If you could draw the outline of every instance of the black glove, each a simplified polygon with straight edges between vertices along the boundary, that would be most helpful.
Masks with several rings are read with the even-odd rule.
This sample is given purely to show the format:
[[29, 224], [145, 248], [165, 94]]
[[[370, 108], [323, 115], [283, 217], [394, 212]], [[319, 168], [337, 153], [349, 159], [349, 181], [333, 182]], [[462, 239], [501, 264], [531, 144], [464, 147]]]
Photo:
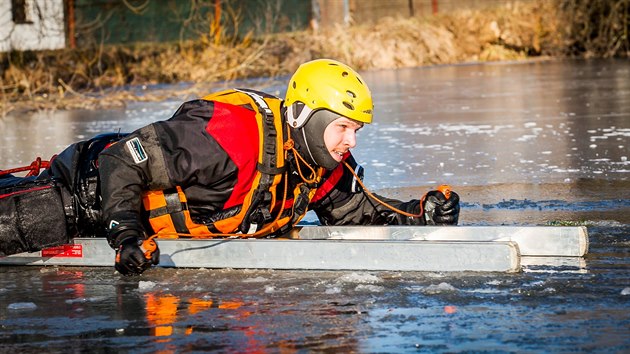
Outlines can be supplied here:
[[[127, 231], [118, 237], [120, 243], [116, 249], [115, 268], [118, 272], [124, 275], [139, 275], [152, 266], [153, 265], [158, 265], [160, 252], [156, 244], [153, 240], [143, 241], [135, 231]], [[144, 242], [152, 243], [152, 246], [146, 251], [141, 248]]]
[[435, 190], [427, 193], [423, 199], [424, 220], [427, 225], [457, 225], [460, 210], [459, 201], [459, 197], [457, 193], [451, 191], [448, 200], [442, 192]]

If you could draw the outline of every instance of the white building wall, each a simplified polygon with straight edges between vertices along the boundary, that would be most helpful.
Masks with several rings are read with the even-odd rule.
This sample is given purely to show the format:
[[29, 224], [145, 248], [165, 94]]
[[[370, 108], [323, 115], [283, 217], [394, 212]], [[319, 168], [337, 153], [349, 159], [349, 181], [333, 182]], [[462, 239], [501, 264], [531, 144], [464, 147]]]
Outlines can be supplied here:
[[14, 50], [43, 50], [64, 48], [66, 44], [64, 22], [64, 11], [63, 0], [26, 0], [27, 6], [27, 17], [32, 23], [17, 24], [13, 22], [11, 4], [11, 0], [0, 0], [0, 52], [6, 52]]

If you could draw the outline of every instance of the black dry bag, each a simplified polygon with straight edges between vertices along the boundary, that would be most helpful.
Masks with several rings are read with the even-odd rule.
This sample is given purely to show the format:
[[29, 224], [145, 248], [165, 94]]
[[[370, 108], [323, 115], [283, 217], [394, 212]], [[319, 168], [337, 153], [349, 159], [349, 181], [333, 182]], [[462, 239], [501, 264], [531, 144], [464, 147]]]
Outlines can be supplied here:
[[19, 178], [9, 175], [0, 177], [0, 256], [4, 256], [24, 252], [33, 252], [49, 247], [64, 244], [68, 242], [66, 211], [71, 210], [70, 194], [54, 179]]

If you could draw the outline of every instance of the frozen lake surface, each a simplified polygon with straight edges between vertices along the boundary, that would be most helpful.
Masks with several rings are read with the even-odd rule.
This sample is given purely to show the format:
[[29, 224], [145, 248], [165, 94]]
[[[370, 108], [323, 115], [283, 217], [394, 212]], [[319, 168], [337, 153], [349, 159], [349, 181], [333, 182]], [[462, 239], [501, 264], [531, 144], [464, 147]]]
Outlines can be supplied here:
[[[363, 72], [375, 96], [375, 123], [361, 130], [354, 154], [366, 170], [366, 184], [379, 193], [404, 199], [416, 197], [438, 184], [449, 183], [462, 197], [461, 225], [542, 225], [566, 223], [587, 225], [591, 239], [589, 256], [568, 265], [531, 267], [519, 274], [469, 273], [275, 271], [267, 270], [152, 269], [140, 277], [120, 277], [112, 268], [32, 267], [0, 267], [0, 342], [5, 352], [277, 352], [281, 351], [378, 352], [630, 352], [630, 142], [630, 62], [626, 60], [600, 60], [466, 65]], [[50, 157], [74, 141], [109, 131], [130, 131], [156, 120], [168, 118], [178, 107], [178, 102], [130, 104], [126, 109], [95, 112], [72, 111], [0, 117], [0, 169], [29, 164], [35, 156]], [[269, 81], [262, 90], [283, 95], [283, 83]], [[315, 222], [312, 214], [305, 221]]]

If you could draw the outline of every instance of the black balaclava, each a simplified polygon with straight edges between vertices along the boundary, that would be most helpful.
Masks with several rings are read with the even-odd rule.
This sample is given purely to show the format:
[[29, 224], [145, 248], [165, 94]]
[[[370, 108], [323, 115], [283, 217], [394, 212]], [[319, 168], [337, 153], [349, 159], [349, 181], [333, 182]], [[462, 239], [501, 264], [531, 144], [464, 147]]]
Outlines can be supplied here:
[[[311, 165], [316, 165], [329, 170], [336, 168], [339, 162], [334, 159], [326, 147], [324, 139], [324, 132], [327, 126], [335, 120], [343, 116], [325, 109], [321, 109], [312, 112], [304, 125], [300, 128], [295, 128], [289, 127], [291, 136], [294, 140], [296, 149], [301, 156]], [[297, 116], [301, 112], [304, 105], [300, 102], [294, 103], [293, 114]]]

